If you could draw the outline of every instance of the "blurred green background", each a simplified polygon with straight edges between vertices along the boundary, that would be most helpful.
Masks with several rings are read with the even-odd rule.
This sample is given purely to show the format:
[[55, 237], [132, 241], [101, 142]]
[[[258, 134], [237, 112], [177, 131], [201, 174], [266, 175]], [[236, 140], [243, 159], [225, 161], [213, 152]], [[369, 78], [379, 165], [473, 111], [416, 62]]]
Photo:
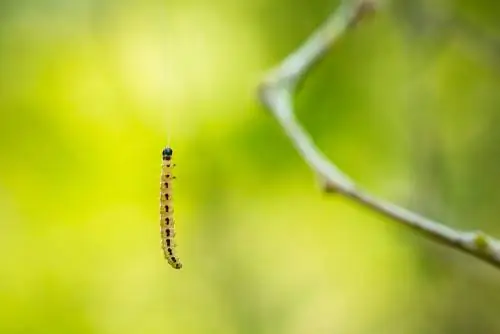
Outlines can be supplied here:
[[[266, 70], [295, 48], [338, 5], [338, 1], [258, 0], [251, 1], [151, 0], [1, 0], [0, 5], [0, 333], [94, 333], [98, 334], [177, 333], [499, 333], [500, 272], [470, 257], [434, 244], [342, 198], [320, 194], [312, 175], [269, 114], [257, 102], [255, 87]], [[500, 71], [500, 4], [492, 1], [400, 1], [394, 2], [342, 39], [323, 63], [312, 74], [297, 98], [298, 116], [327, 155], [369, 191], [458, 228], [485, 230], [499, 237], [500, 193]], [[160, 251], [158, 202], [161, 152], [170, 136], [175, 155], [178, 177], [175, 190], [178, 254], [185, 267], [178, 272], [169, 267]]]

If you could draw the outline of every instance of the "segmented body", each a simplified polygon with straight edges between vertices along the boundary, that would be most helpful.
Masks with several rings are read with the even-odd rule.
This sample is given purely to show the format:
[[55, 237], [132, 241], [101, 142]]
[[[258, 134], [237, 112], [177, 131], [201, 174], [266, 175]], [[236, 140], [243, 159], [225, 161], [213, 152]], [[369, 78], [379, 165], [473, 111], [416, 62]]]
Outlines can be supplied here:
[[172, 181], [174, 178], [172, 171], [174, 166], [172, 159], [173, 152], [171, 148], [168, 147], [163, 150], [162, 155], [161, 192], [160, 206], [162, 248], [167, 261], [174, 269], [180, 269], [182, 265], [176, 255], [175, 249], [176, 245], [174, 240], [175, 234], [175, 226], [173, 214], [172, 187]]

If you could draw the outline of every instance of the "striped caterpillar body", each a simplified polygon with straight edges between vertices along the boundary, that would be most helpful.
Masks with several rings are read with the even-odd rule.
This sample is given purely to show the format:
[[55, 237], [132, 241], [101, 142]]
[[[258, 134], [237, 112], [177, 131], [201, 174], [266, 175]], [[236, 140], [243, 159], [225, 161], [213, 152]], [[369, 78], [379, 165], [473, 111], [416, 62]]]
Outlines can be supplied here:
[[175, 233], [173, 213], [172, 190], [172, 180], [174, 179], [172, 171], [174, 166], [172, 160], [173, 150], [169, 147], [167, 147], [163, 150], [162, 155], [161, 192], [160, 207], [162, 248], [167, 261], [173, 268], [178, 269], [182, 268], [182, 265], [176, 255], [175, 250], [175, 244], [174, 239]]

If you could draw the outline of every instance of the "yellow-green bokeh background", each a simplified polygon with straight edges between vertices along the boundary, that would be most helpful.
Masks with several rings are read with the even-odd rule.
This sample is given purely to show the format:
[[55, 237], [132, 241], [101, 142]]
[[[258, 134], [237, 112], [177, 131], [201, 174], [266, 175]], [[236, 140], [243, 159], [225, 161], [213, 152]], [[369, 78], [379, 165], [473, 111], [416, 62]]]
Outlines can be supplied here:
[[[500, 273], [476, 260], [433, 244], [345, 199], [320, 194], [311, 173], [287, 141], [278, 125], [257, 103], [255, 87], [264, 72], [297, 46], [338, 3], [334, 1], [221, 1], [3, 0], [0, 4], [0, 333], [94, 333], [98, 334], [211, 333], [491, 333], [499, 332]], [[323, 151], [364, 187], [388, 199], [463, 229], [483, 229], [500, 236], [499, 219], [500, 80], [494, 38], [481, 40], [482, 33], [498, 37], [500, 5], [485, 0], [474, 3], [437, 1], [412, 5], [407, 1], [386, 7], [383, 12], [347, 35], [307, 81], [297, 99], [298, 115]], [[161, 151], [170, 137], [178, 167], [175, 197], [178, 253], [185, 266], [180, 272], [170, 269], [160, 251], [158, 198]], [[477, 35], [432, 24], [429, 17], [444, 10], [471, 23]]]

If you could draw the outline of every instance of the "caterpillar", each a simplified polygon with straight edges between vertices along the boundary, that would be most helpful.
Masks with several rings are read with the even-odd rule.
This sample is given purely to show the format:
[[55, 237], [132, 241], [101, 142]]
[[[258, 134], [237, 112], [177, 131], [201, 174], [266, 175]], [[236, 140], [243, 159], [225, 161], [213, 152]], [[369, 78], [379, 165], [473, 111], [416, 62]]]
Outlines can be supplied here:
[[172, 172], [174, 165], [172, 161], [173, 150], [169, 147], [166, 147], [162, 152], [162, 166], [161, 177], [160, 196], [161, 194], [160, 203], [160, 216], [161, 220], [160, 224], [161, 230], [161, 241], [164, 254], [166, 261], [175, 269], [179, 269], [183, 267], [176, 255], [175, 249], [176, 245], [174, 239], [175, 234], [173, 212], [172, 189], [172, 180], [175, 179]]

